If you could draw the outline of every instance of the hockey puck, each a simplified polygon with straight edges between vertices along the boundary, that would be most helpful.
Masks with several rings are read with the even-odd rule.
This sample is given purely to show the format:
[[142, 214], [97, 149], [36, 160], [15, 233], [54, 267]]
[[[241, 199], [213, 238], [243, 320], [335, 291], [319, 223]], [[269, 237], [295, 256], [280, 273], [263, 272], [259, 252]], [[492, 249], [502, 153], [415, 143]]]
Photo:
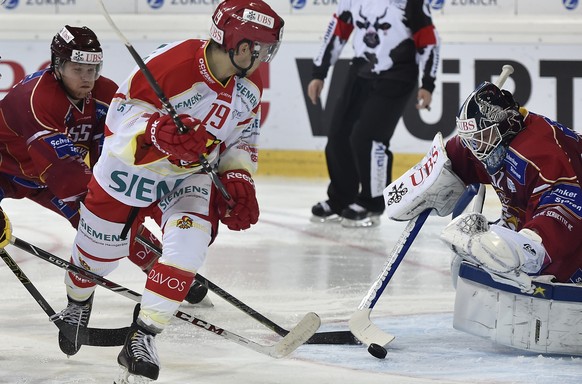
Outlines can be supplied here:
[[379, 359], [383, 359], [386, 357], [387, 353], [386, 349], [383, 347], [375, 343], [371, 343], [368, 348], [368, 352], [373, 356]]

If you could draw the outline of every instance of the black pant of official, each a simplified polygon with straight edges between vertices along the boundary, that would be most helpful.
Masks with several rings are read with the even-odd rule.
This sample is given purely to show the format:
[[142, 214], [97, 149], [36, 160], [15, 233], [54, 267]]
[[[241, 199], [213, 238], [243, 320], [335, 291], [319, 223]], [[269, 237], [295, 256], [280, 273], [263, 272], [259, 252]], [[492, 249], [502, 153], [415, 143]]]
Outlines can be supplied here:
[[383, 212], [385, 208], [382, 191], [391, 181], [393, 155], [389, 148], [390, 141], [400, 118], [417, 84], [416, 80], [408, 81], [399, 79], [379, 78], [371, 79], [359, 77], [356, 69], [351, 66], [344, 90], [333, 115], [325, 151], [330, 181], [328, 189], [329, 204], [334, 211], [339, 212], [354, 202], [373, 212]]

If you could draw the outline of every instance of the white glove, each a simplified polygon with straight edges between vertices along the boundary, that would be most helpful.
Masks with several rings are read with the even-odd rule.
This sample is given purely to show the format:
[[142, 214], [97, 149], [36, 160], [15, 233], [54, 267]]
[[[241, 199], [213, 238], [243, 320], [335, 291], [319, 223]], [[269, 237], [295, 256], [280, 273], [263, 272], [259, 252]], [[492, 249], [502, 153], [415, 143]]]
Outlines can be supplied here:
[[532, 231], [527, 229], [518, 232], [496, 225], [489, 226], [485, 217], [478, 213], [466, 213], [457, 217], [443, 230], [441, 237], [451, 248], [455, 252], [464, 259], [480, 266], [489, 273], [495, 281], [517, 287], [523, 291], [529, 293], [533, 292], [532, 279], [527, 273], [537, 273], [541, 269], [546, 253], [539, 236]]

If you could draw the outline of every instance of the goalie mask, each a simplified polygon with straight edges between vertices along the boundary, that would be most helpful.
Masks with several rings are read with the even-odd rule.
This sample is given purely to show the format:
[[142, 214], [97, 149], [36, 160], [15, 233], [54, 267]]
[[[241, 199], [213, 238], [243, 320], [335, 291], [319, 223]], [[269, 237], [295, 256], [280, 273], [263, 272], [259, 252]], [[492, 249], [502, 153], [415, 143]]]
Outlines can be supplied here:
[[73, 27], [66, 25], [54, 37], [51, 43], [51, 67], [56, 70], [61, 66], [68, 61], [81, 64], [95, 65], [95, 79], [99, 77], [99, 74], [102, 67], [103, 57], [103, 52], [99, 41], [95, 33], [87, 27]]
[[[282, 38], [284, 21], [268, 4], [261, 0], [225, 0], [218, 6], [213, 15], [210, 33], [211, 38], [229, 53], [233, 65], [245, 74], [252, 66], [257, 59], [263, 62], [270, 62], [277, 52]], [[241, 43], [249, 43], [252, 53], [251, 65], [247, 68], [241, 68], [232, 60]]]
[[524, 127], [524, 120], [519, 111], [519, 106], [510, 92], [501, 89], [489, 82], [483, 82], [469, 96], [462, 105], [457, 118], [457, 132], [462, 141], [471, 151], [476, 158], [485, 164], [487, 171], [491, 174], [496, 173], [500, 168], [504, 160], [507, 148], [512, 140]]

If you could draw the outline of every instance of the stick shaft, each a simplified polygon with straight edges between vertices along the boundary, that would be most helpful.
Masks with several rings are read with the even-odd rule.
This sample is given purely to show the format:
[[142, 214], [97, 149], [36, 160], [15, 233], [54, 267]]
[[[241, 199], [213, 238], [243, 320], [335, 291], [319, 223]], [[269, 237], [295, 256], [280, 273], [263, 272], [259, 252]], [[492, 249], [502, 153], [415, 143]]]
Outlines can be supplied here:
[[[275, 332], [281, 336], [285, 336], [290, 332], [235, 297], [205, 277], [198, 273], [196, 276], [196, 280], [207, 287], [217, 295], [235, 307]], [[319, 332], [313, 335], [307, 342], [307, 344], [342, 344], [357, 345], [361, 343], [355, 338], [351, 332], [347, 331], [341, 331]], [[150, 249], [159, 256], [161, 256], [161, 250], [144, 236], [138, 235], [135, 240]]]

